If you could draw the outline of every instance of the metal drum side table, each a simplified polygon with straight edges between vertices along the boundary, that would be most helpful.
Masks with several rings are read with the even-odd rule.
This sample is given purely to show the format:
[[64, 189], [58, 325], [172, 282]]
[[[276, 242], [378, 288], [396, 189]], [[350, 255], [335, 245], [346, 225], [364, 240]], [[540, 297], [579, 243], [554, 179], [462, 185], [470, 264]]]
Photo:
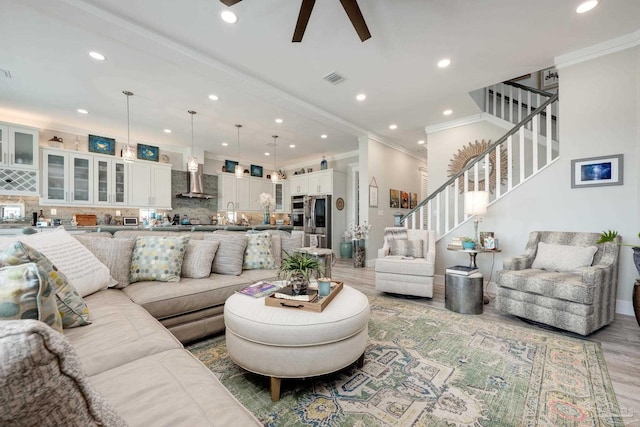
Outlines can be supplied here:
[[463, 314], [482, 314], [484, 305], [483, 298], [483, 277], [481, 273], [476, 273], [469, 275], [462, 275], [447, 273], [445, 275], [445, 305], [446, 309]]

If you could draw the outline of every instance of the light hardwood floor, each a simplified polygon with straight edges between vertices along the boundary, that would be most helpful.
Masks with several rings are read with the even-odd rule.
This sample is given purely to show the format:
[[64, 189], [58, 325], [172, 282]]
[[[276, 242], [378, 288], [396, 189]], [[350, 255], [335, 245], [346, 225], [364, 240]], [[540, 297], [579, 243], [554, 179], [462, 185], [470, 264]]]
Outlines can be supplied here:
[[[580, 339], [587, 339], [601, 344], [609, 373], [619, 404], [625, 425], [640, 427], [640, 327], [633, 316], [617, 315], [613, 323], [586, 337], [571, 333], [557, 330], [550, 331]], [[373, 295], [378, 293], [375, 289], [373, 268], [353, 268], [352, 260], [338, 259], [332, 270], [333, 277], [367, 294]], [[513, 316], [503, 314], [495, 310], [495, 303], [493, 299], [489, 304], [485, 305], [483, 314], [479, 315], [482, 319], [493, 322], [502, 322], [535, 328], [538, 326], [528, 324]], [[435, 285], [433, 298], [417, 298], [412, 301], [434, 307], [444, 309], [444, 285]]]

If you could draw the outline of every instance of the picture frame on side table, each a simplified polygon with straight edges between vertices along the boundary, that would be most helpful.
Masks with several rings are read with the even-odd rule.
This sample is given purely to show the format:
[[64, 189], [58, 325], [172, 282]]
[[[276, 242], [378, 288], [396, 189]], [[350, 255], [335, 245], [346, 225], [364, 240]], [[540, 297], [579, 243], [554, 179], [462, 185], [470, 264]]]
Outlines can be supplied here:
[[142, 144], [137, 144], [137, 159], [150, 161], [159, 162], [159, 147]]
[[559, 83], [559, 75], [557, 69], [554, 67], [550, 67], [540, 71], [540, 90], [546, 90], [550, 89], [557, 88]]
[[581, 188], [606, 186], [623, 185], [623, 154], [577, 159], [571, 160], [571, 188]]
[[90, 152], [102, 154], [113, 155], [115, 156], [115, 149], [116, 143], [115, 139], [94, 135], [88, 134], [88, 151]]

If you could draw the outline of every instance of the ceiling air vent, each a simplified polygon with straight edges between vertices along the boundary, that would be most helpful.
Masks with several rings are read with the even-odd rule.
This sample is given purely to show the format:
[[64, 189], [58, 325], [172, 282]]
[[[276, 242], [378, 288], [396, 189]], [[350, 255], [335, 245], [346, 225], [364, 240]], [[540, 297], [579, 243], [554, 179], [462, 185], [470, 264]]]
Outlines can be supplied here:
[[12, 77], [10, 72], [11, 71], [7, 70], [0, 69], [0, 77], [8, 78], [10, 79]]
[[332, 84], [336, 85], [344, 81], [346, 79], [334, 71], [324, 76], [323, 79], [331, 83]]

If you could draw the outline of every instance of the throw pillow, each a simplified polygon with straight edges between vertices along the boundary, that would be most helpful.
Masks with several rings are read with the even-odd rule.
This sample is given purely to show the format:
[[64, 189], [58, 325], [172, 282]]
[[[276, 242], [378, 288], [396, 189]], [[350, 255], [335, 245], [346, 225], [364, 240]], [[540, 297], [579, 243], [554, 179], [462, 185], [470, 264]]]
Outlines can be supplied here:
[[592, 264], [594, 255], [598, 251], [596, 246], [581, 247], [577, 246], [550, 244], [539, 241], [536, 255], [531, 268], [562, 272], [569, 272]]
[[0, 253], [0, 266], [4, 266], [25, 264], [31, 262], [36, 263], [40, 273], [44, 275], [49, 284], [55, 292], [57, 305], [61, 318], [63, 328], [70, 328], [90, 324], [89, 319], [89, 309], [79, 294], [63, 273], [59, 271], [51, 261], [38, 251], [21, 242], [14, 242], [4, 253]]
[[294, 232], [290, 233], [285, 232], [281, 232], [281, 245], [282, 253], [281, 257], [286, 256], [283, 254], [287, 253], [287, 254], [295, 252], [295, 250], [301, 248], [303, 245], [303, 241], [304, 233], [301, 232], [297, 233]]
[[239, 232], [229, 233], [213, 233], [204, 237], [204, 240], [211, 240], [219, 242], [219, 247], [212, 264], [212, 272], [227, 275], [241, 275], [242, 269], [244, 254], [248, 241], [248, 237], [243, 233]]
[[114, 288], [126, 288], [130, 283], [129, 279], [131, 266], [131, 262], [135, 240], [127, 238], [103, 238], [79, 235], [75, 237], [88, 249], [95, 255], [97, 259], [109, 269], [111, 277], [117, 282]]
[[423, 258], [423, 240], [392, 240], [390, 248], [390, 255], [402, 256], [418, 258]]
[[103, 264], [84, 246], [62, 227], [54, 231], [38, 233], [30, 236], [22, 236], [17, 239], [27, 244], [40, 252], [45, 256], [62, 272], [73, 285], [79, 294], [83, 297], [116, 284], [116, 281], [112, 279], [108, 268]]
[[80, 361], [66, 338], [40, 322], [33, 320], [0, 322], [0, 348], [11, 350], [3, 353], [0, 373], [0, 425], [25, 426], [47, 425], [102, 426], [125, 426], [126, 424], [111, 405], [93, 387], [82, 370]]
[[275, 261], [271, 251], [272, 249], [272, 241], [270, 233], [252, 233], [247, 235], [248, 241], [243, 260], [243, 269], [275, 269]]
[[[0, 320], [36, 319], [43, 322], [59, 332], [62, 332], [62, 323], [56, 302], [55, 291], [46, 279], [45, 275], [41, 273], [35, 263], [26, 263], [24, 264], [0, 268]], [[5, 364], [3, 359], [1, 366]]]
[[182, 277], [193, 278], [207, 278], [211, 273], [213, 261], [219, 246], [219, 242], [215, 241], [195, 240], [190, 240], [188, 243], [183, 262], [182, 269]]
[[183, 235], [174, 237], [154, 236], [140, 237], [136, 238], [135, 245], [131, 261], [130, 278], [130, 283], [145, 281], [176, 282], [180, 281], [180, 275], [187, 244], [190, 239], [190, 235]]

